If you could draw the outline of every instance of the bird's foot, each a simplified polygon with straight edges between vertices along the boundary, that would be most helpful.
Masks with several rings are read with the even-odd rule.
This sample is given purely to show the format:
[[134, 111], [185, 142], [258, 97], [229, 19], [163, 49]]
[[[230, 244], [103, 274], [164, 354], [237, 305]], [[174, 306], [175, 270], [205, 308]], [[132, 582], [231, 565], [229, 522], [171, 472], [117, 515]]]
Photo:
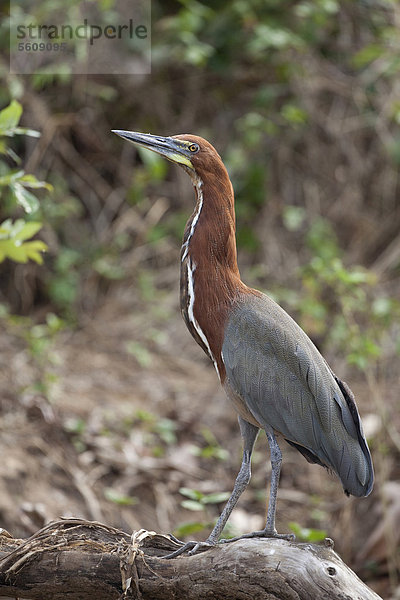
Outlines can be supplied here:
[[266, 528], [266, 529], [260, 531], [256, 531], [232, 538], [228, 539], [222, 539], [217, 542], [208, 539], [205, 541], [193, 541], [183, 542], [171, 535], [170, 536], [173, 541], [181, 545], [177, 550], [162, 557], [164, 559], [173, 559], [185, 553], [190, 556], [203, 552], [214, 547], [218, 544], [229, 543], [243, 539], [256, 538], [267, 538], [284, 539], [290, 541], [295, 541], [295, 534], [279, 534], [275, 529], [271, 530]]
[[173, 536], [171, 536], [175, 542], [181, 543], [181, 547], [169, 554], [162, 557], [165, 559], [172, 559], [186, 553], [190, 556], [203, 552], [215, 546], [216, 544], [207, 540], [203, 542], [201, 541], [193, 541], [183, 542], [179, 540]]
[[290, 541], [295, 541], [295, 534], [280, 534], [275, 530], [265, 529], [260, 531], [256, 531], [232, 538], [228, 539], [221, 539], [218, 543], [227, 543], [243, 539], [256, 538], [267, 538], [284, 539]]

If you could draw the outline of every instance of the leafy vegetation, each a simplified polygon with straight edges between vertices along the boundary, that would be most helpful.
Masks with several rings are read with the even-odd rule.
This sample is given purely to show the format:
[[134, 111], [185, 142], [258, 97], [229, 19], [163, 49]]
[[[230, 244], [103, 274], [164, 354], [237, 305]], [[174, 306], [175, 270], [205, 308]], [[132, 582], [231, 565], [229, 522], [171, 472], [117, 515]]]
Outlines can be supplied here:
[[[21, 169], [12, 169], [3, 158], [7, 157], [18, 166], [21, 160], [12, 148], [8, 146], [7, 138], [11, 138], [17, 135], [25, 135], [37, 137], [41, 134], [35, 130], [18, 126], [22, 113], [22, 105], [14, 99], [10, 104], [0, 112], [0, 155], [4, 156], [0, 163], [0, 192], [2, 201], [8, 214], [13, 214], [16, 206], [20, 206], [26, 214], [33, 216], [39, 211], [39, 203], [36, 197], [29, 189], [45, 188], [50, 191], [52, 187], [47, 183], [39, 180], [32, 174], [27, 174]], [[39, 264], [43, 263], [42, 254], [48, 247], [42, 240], [27, 241], [40, 231], [43, 223], [36, 221], [26, 221], [23, 217], [14, 221], [9, 217], [0, 224], [0, 262], [7, 258], [20, 263], [25, 263], [30, 259]]]
[[6, 258], [10, 258], [16, 262], [26, 263], [30, 258], [39, 264], [43, 262], [41, 252], [45, 251], [47, 247], [45, 243], [39, 240], [27, 242], [27, 240], [36, 234], [41, 228], [41, 223], [32, 221], [28, 223], [21, 219], [19, 219], [13, 223], [11, 219], [8, 219], [0, 225], [0, 263]]
[[[312, 224], [305, 235], [305, 244], [311, 255], [310, 261], [298, 270], [303, 285], [301, 294], [289, 294], [288, 302], [296, 307], [305, 329], [318, 339], [322, 339], [338, 352], [345, 351], [347, 362], [365, 371], [382, 355], [390, 328], [400, 318], [400, 301], [380, 293], [378, 286], [378, 279], [374, 272], [363, 267], [357, 266], [346, 267], [343, 261], [343, 253], [339, 247], [337, 237], [328, 221], [319, 217]], [[304, 210], [297, 207], [287, 207], [284, 217], [285, 226], [291, 231], [299, 230], [305, 218]], [[285, 298], [284, 290], [281, 295]]]
[[327, 536], [327, 532], [322, 530], [315, 529], [309, 528], [305, 528], [294, 522], [289, 523], [290, 528], [296, 536], [296, 538], [300, 541], [314, 543], [324, 540]]
[[[204, 511], [207, 515], [207, 507], [210, 505], [220, 505], [228, 500], [231, 492], [220, 492], [205, 494], [198, 490], [183, 487], [179, 489], [179, 493], [186, 498], [181, 503], [182, 508], [194, 512]], [[190, 536], [200, 532], [208, 528], [214, 524], [203, 520], [201, 521], [193, 521], [185, 522], [175, 529], [175, 536]], [[230, 537], [230, 527], [224, 530], [224, 537]]]

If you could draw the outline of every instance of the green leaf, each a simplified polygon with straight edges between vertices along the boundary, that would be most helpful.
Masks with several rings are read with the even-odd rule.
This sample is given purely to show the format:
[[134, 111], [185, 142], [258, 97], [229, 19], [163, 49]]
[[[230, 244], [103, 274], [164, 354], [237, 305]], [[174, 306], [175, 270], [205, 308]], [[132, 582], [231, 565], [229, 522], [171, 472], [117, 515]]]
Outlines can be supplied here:
[[230, 493], [228, 492], [215, 492], [217, 493], [213, 493], [205, 495], [202, 501], [205, 504], [217, 504], [223, 502], [224, 502], [229, 499]]
[[281, 112], [282, 115], [285, 120], [294, 125], [301, 125], [306, 123], [308, 118], [307, 114], [304, 110], [297, 106], [293, 104], [287, 103], [282, 107]]
[[180, 494], [181, 494], [193, 500], [197, 501], [202, 499], [204, 495], [200, 491], [192, 489], [191, 488], [181, 487], [179, 490]]
[[42, 224], [38, 222], [26, 222], [22, 219], [18, 219], [13, 223], [11, 219], [8, 219], [0, 225], [0, 262], [6, 258], [22, 263], [26, 263], [30, 259], [39, 264], [43, 263], [42, 252], [47, 251], [47, 246], [42, 240], [35, 240], [28, 242], [24, 241], [37, 233], [41, 229]]
[[14, 227], [11, 219], [7, 219], [2, 223], [0, 225], [0, 237], [9, 237]]
[[24, 174], [19, 178], [19, 182], [25, 187], [34, 188], [34, 189], [43, 188], [47, 189], [48, 191], [52, 191], [54, 187], [50, 184], [44, 181], [39, 181], [34, 175], [30, 174]]
[[78, 277], [76, 272], [72, 270], [72, 271], [60, 274], [54, 275], [50, 281], [48, 286], [50, 297], [55, 304], [63, 308], [70, 307], [76, 300], [78, 293]]
[[37, 263], [42, 265], [43, 259], [41, 253], [47, 249], [47, 245], [43, 242], [39, 240], [20, 244], [13, 239], [8, 239], [4, 240], [0, 240], [0, 262], [5, 258], [9, 258], [15, 262], [24, 263], [28, 262], [29, 259], [33, 260]]
[[16, 262], [21, 263], [25, 263], [28, 261], [28, 257], [23, 246], [17, 246], [14, 241], [9, 239], [10, 240], [0, 240], [0, 254], [3, 258], [9, 258]]
[[20, 158], [11, 148], [7, 148], [6, 151], [6, 155], [10, 157], [16, 164], [20, 164], [22, 162]]
[[9, 135], [14, 133], [13, 131], [17, 126], [19, 121], [22, 114], [22, 107], [20, 103], [13, 99], [9, 106], [4, 109], [0, 112], [0, 135]]
[[290, 522], [289, 525], [290, 529], [294, 532], [296, 536], [300, 541], [315, 542], [324, 540], [326, 538], [327, 532], [323, 530], [316, 529], [310, 528], [304, 528], [296, 522]]
[[135, 357], [141, 367], [145, 368], [151, 365], [152, 360], [152, 356], [148, 349], [144, 345], [138, 341], [131, 341], [126, 344], [126, 350]]
[[108, 279], [113, 280], [118, 280], [122, 279], [125, 275], [125, 271], [117, 261], [114, 257], [106, 256], [102, 256], [93, 262], [93, 266], [94, 270], [102, 276]]
[[77, 417], [71, 417], [66, 420], [64, 424], [64, 428], [67, 432], [72, 433], [78, 435], [82, 435], [85, 433], [86, 429], [86, 423], [84, 419]]
[[382, 56], [384, 50], [381, 44], [373, 43], [366, 46], [360, 50], [352, 57], [351, 61], [355, 68], [359, 68], [360, 69], [365, 67], [374, 61]]
[[372, 311], [375, 316], [381, 318], [390, 317], [395, 307], [394, 300], [386, 296], [382, 296], [375, 299], [372, 304]]
[[[31, 222], [27, 222], [22, 225], [19, 229], [13, 236], [13, 239], [23, 241], [29, 239], [35, 235], [42, 227], [42, 223], [33, 221]], [[20, 220], [15, 223], [18, 223], [23, 220]]]
[[200, 522], [191, 522], [187, 523], [184, 523], [174, 530], [174, 535], [179, 538], [188, 536], [202, 531], [208, 526]]
[[34, 260], [38, 264], [43, 264], [43, 258], [41, 253], [47, 250], [47, 245], [40, 240], [34, 240], [36, 241], [28, 242], [24, 243], [22, 246], [26, 253], [26, 255], [29, 259]]
[[50, 334], [54, 334], [64, 329], [65, 325], [64, 321], [61, 319], [55, 314], [50, 312], [51, 313], [47, 313], [46, 317], [46, 321]]
[[20, 206], [29, 214], [37, 211], [39, 207], [39, 203], [36, 197], [30, 192], [23, 187], [24, 186], [17, 182], [11, 185], [10, 188], [13, 194], [15, 199]]
[[130, 506], [134, 505], [138, 503], [138, 499], [136, 497], [132, 497], [118, 492], [112, 488], [106, 488], [104, 491], [104, 495], [106, 499], [118, 505], [123, 506]]
[[252, 39], [249, 45], [249, 50], [254, 54], [270, 49], [277, 49], [281, 50], [289, 47], [296, 48], [300, 48], [303, 44], [302, 40], [291, 31], [283, 28], [273, 27], [264, 23], [261, 23], [255, 26]]
[[159, 435], [162, 440], [167, 444], [171, 445], [175, 443], [177, 439], [175, 433], [177, 426], [175, 422], [170, 419], [165, 418], [163, 419], [159, 419], [155, 425], [154, 429]]
[[12, 170], [7, 173], [7, 174], [0, 177], [0, 186], [10, 186], [11, 184], [15, 182], [24, 175], [24, 171], [22, 170]]
[[202, 503], [201, 502], [197, 502], [193, 500], [185, 500], [181, 502], [181, 506], [186, 509], [193, 511], [200, 511], [204, 508]]
[[42, 135], [39, 131], [28, 128], [15, 127], [14, 132], [16, 134], [27, 135], [27, 136], [39, 138]]
[[212, 446], [210, 445], [203, 448], [197, 446], [191, 445], [189, 451], [195, 456], [200, 456], [207, 459], [217, 459], [223, 461], [227, 460], [229, 456], [228, 451], [218, 446]]
[[150, 423], [154, 421], [156, 417], [155, 416], [155, 415], [150, 412], [143, 409], [137, 409], [134, 414], [134, 418], [144, 422]]
[[282, 214], [283, 220], [285, 226], [288, 231], [298, 231], [301, 227], [305, 220], [306, 212], [304, 208], [297, 206], [291, 205], [285, 207]]

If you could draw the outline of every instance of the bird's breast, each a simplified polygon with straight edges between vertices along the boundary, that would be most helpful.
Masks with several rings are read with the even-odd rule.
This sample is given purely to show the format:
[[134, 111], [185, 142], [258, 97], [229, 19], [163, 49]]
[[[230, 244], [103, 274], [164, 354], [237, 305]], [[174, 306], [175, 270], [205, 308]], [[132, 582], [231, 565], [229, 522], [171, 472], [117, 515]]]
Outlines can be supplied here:
[[180, 298], [182, 315], [188, 329], [192, 336], [212, 361], [222, 383], [226, 375], [221, 353], [222, 341], [219, 339], [223, 323], [214, 328], [210, 327], [210, 322], [216, 320], [216, 310], [208, 309], [204, 300], [203, 293], [203, 286], [199, 285], [199, 277], [196, 271], [198, 266], [189, 254], [183, 258], [181, 265], [181, 289]]
[[222, 384], [224, 383], [226, 373], [222, 353], [226, 324], [238, 297], [243, 294], [243, 289], [247, 289], [241, 281], [239, 275], [209, 261], [204, 262], [204, 253], [196, 255], [189, 249], [181, 263], [181, 283], [180, 298], [182, 315], [189, 331], [193, 337], [212, 361]]

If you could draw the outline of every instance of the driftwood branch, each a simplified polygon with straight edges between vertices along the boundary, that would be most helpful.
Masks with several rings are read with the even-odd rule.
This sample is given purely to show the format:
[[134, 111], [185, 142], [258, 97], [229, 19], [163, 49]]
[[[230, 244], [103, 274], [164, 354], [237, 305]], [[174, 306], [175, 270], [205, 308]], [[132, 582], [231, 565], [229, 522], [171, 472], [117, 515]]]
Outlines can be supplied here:
[[75, 519], [67, 519], [50, 523], [27, 540], [15, 540], [4, 530], [0, 531], [0, 595], [43, 600], [93, 600], [114, 600], [126, 598], [137, 598], [143, 600], [196, 600], [205, 598], [223, 600], [247, 599], [260, 600], [287, 600], [295, 598], [299, 600], [380, 600], [378, 596], [367, 587], [342, 561], [332, 548], [332, 544], [318, 545], [289, 542], [282, 540], [248, 539], [220, 545], [195, 556], [181, 556], [172, 560], [164, 560], [162, 556], [176, 549], [178, 545], [168, 536], [142, 530], [131, 535], [99, 523]]

